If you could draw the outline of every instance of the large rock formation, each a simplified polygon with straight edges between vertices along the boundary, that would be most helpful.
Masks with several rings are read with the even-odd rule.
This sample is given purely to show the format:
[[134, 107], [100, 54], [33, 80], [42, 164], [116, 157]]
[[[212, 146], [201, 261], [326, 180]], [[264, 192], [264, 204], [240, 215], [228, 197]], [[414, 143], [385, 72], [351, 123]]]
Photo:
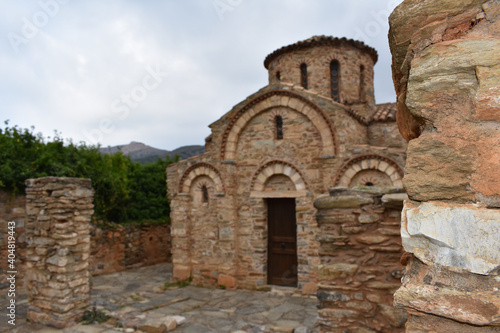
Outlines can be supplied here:
[[395, 9], [390, 18], [391, 30], [389, 36], [393, 60], [393, 77], [398, 99], [397, 121], [402, 135], [409, 141], [405, 174], [403, 182], [411, 201], [407, 201], [403, 210], [402, 229], [403, 247], [414, 255], [409, 261], [402, 288], [395, 294], [395, 301], [410, 310], [407, 332], [439, 332], [443, 331], [464, 332], [497, 332], [500, 328], [500, 298], [498, 273], [500, 268], [500, 82], [500, 3], [496, 1], [474, 0], [407, 0]]

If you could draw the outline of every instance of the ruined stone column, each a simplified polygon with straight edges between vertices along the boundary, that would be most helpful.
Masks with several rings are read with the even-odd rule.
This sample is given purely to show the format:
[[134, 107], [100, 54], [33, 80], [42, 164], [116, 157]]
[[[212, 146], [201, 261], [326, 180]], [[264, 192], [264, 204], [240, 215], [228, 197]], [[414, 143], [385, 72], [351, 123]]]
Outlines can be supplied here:
[[398, 125], [403, 136], [409, 141], [404, 182], [410, 200], [405, 202], [402, 219], [402, 240], [405, 251], [412, 253], [401, 259], [407, 265], [402, 287], [395, 293], [395, 303], [403, 306], [410, 312], [406, 332], [500, 332], [500, 53], [500, 2], [496, 0], [406, 0], [391, 14], [389, 39], [393, 58], [393, 77], [398, 99]]
[[93, 192], [90, 179], [45, 177], [47, 178], [29, 179], [26, 183], [27, 241], [28, 239], [26, 285], [29, 296], [28, 318], [30, 321], [59, 328], [63, 328], [72, 324], [81, 317], [89, 305], [90, 298], [89, 269], [90, 241], [90, 224], [93, 211]]

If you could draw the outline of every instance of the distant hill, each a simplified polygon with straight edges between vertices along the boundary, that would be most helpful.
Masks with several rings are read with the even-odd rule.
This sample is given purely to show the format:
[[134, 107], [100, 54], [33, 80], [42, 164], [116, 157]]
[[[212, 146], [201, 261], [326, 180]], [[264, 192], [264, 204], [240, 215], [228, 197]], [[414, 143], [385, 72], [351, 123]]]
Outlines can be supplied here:
[[131, 142], [130, 144], [124, 145], [104, 147], [99, 149], [103, 154], [112, 154], [120, 151], [125, 155], [130, 157], [132, 161], [144, 164], [155, 162], [159, 158], [164, 158], [169, 155], [172, 159], [176, 155], [180, 155], [180, 160], [201, 154], [205, 152], [204, 146], [197, 145], [185, 146], [176, 149], [172, 151], [165, 150], [154, 148], [139, 142]]

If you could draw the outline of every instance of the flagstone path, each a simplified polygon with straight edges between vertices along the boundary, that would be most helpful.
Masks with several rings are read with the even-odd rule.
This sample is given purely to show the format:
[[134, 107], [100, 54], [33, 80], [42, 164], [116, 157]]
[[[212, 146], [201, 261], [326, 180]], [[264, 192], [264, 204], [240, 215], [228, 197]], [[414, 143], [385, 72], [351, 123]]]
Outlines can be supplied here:
[[[298, 295], [292, 288], [273, 288], [269, 291], [226, 290], [189, 286], [181, 288], [173, 286], [165, 290], [165, 284], [171, 282], [171, 264], [161, 264], [93, 278], [91, 298], [91, 306], [110, 315], [113, 319], [103, 324], [77, 325], [61, 330], [26, 323], [27, 298], [25, 294], [18, 295], [18, 308], [16, 326], [5, 327], [6, 323], [2, 320], [0, 332], [25, 333], [100, 333], [131, 332], [162, 333], [161, 325], [167, 317], [181, 316], [186, 320], [172, 332], [181, 333], [235, 333], [283, 332], [296, 333], [317, 332], [317, 298]], [[3, 309], [4, 298], [0, 298]]]

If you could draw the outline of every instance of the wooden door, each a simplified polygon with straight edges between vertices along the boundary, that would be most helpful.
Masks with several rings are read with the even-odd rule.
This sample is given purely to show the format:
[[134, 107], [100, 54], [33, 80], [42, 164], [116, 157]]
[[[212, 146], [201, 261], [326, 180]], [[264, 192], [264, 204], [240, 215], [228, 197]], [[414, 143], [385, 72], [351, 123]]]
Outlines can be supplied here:
[[268, 284], [274, 285], [291, 286], [297, 287], [297, 252], [296, 229], [296, 220], [295, 199], [291, 198], [279, 198], [275, 199], [267, 199], [268, 209]]

